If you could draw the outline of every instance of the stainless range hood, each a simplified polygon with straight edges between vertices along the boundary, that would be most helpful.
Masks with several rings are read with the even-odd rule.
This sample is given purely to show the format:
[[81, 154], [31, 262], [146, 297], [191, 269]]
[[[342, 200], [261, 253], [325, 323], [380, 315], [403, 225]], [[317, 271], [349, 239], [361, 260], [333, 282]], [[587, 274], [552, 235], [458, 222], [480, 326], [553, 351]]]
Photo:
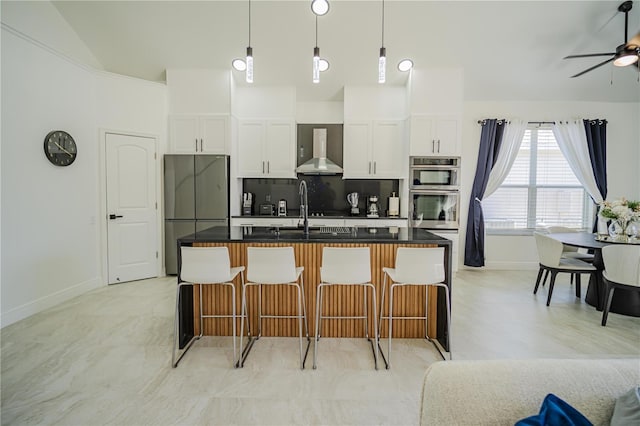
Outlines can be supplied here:
[[343, 169], [342, 168], [327, 158], [327, 128], [313, 128], [313, 158], [299, 166], [296, 170], [297, 173], [319, 175], [326, 175], [343, 174]]

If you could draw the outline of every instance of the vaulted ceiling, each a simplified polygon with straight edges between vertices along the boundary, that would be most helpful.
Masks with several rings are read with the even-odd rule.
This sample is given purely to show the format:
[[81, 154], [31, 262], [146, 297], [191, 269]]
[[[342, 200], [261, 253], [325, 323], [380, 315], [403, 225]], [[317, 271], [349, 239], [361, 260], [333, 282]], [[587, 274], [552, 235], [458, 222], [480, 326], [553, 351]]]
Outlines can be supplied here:
[[[385, 5], [384, 44], [388, 51], [388, 85], [403, 85], [408, 76], [394, 68], [400, 59], [410, 57], [418, 68], [445, 67], [463, 67], [465, 79], [464, 95], [466, 100], [508, 100], [531, 101], [560, 100], [602, 101], [640, 101], [639, 73], [635, 66], [620, 68], [608, 64], [578, 78], [568, 77], [607, 58], [561, 59], [568, 54], [612, 52], [624, 39], [624, 14], [617, 12], [620, 1], [413, 1], [387, 0]], [[158, 81], [164, 80], [166, 68], [214, 68], [231, 69], [231, 60], [244, 55], [248, 40], [248, 0], [228, 1], [53, 1], [54, 5], [107, 71]], [[360, 1], [332, 0], [329, 14], [318, 18], [318, 46], [331, 65], [318, 84], [311, 83], [311, 61], [315, 39], [315, 19], [308, 0], [280, 1], [251, 1], [251, 45], [255, 54], [255, 85], [294, 85], [300, 100], [340, 100], [344, 85], [377, 85], [377, 57], [381, 42], [382, 1]], [[636, 1], [629, 17], [629, 38], [640, 31], [640, 2]], [[242, 85], [243, 75], [233, 71]]]

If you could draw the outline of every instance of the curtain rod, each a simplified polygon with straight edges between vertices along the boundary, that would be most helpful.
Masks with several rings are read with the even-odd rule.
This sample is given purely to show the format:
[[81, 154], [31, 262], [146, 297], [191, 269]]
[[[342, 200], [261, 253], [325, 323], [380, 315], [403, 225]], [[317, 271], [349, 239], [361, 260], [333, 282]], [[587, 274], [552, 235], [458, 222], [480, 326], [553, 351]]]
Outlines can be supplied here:
[[[554, 121], [528, 121], [528, 124], [536, 124], [540, 125], [547, 124], [556, 124], [556, 122]], [[595, 119], [597, 120], [587, 120], [593, 123], [596, 122], [605, 123], [606, 125], [607, 121], [608, 120], [601, 120]], [[485, 120], [478, 120], [477, 123], [479, 124], [483, 124]], [[497, 121], [503, 122], [507, 120], [502, 119], [500, 120]]]

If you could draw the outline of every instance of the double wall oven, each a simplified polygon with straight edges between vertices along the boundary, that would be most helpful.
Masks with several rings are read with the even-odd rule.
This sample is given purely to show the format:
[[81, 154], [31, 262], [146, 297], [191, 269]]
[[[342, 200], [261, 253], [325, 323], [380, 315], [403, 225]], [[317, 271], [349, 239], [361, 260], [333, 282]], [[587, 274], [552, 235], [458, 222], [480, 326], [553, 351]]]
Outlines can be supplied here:
[[411, 179], [410, 190], [410, 216], [415, 227], [431, 229], [457, 230], [459, 226], [460, 206], [459, 181], [460, 176], [460, 157], [445, 158], [441, 157], [410, 157], [410, 175]]

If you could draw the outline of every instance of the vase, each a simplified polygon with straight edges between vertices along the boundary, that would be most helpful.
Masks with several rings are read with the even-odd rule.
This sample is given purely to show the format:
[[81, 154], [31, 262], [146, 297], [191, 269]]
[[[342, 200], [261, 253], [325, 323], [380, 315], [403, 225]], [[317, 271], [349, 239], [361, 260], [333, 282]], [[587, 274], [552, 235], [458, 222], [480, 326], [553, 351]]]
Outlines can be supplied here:
[[626, 242], [628, 238], [626, 232], [628, 224], [627, 221], [619, 219], [613, 219], [610, 224], [608, 228], [609, 235], [612, 240], [622, 242]]
[[626, 232], [626, 234], [630, 241], [631, 240], [635, 240], [636, 238], [640, 236], [640, 225], [638, 222], [632, 221], [627, 225]]

